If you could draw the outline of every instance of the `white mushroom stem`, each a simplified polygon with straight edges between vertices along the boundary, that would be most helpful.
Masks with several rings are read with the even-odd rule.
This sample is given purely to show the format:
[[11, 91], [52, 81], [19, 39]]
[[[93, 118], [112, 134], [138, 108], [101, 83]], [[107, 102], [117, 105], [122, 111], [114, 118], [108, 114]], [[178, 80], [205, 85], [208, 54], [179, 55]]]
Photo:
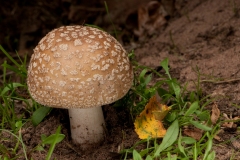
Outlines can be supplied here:
[[105, 125], [104, 118], [102, 110], [102, 107], [91, 107], [93, 108], [79, 109], [69, 109], [70, 125], [72, 139], [76, 144], [80, 144], [81, 145], [81, 149], [86, 149], [91, 146], [96, 145], [100, 143], [104, 140], [105, 130]]

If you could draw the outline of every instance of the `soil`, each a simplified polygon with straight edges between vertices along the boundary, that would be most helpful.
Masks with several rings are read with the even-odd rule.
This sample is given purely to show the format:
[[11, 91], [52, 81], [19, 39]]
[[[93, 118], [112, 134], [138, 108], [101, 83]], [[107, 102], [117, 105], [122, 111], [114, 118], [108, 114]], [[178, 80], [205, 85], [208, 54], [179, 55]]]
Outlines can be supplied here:
[[[222, 114], [225, 114], [232, 118], [240, 116], [240, 38], [240, 1], [236, 0], [166, 0], [151, 2], [144, 0], [138, 0], [106, 1], [108, 6], [109, 14], [107, 14], [102, 0], [83, 1], [71, 0], [56, 0], [50, 1], [44, 0], [20, 1], [10, 0], [1, 2], [0, 10], [1, 14], [0, 19], [0, 43], [13, 57], [17, 58], [15, 51], [16, 49], [22, 58], [26, 55], [31, 56], [32, 50], [43, 36], [51, 30], [62, 25], [87, 24], [94, 24], [115, 35], [113, 31], [117, 31], [117, 38], [129, 52], [133, 50], [139, 63], [145, 65], [155, 68], [159, 66], [161, 60], [168, 57], [170, 65], [172, 77], [176, 78], [184, 85], [188, 83], [187, 87], [190, 91], [196, 89], [195, 83], [198, 79], [200, 74], [201, 88], [205, 95], [209, 95], [214, 98]], [[27, 147], [28, 152], [41, 141], [41, 134], [49, 135], [55, 133], [57, 126], [62, 125], [62, 132], [66, 137], [62, 142], [57, 145], [54, 151], [53, 158], [64, 160], [75, 160], [92, 159], [96, 160], [117, 159], [121, 158], [119, 151], [124, 148], [128, 148], [138, 141], [138, 137], [134, 131], [133, 123], [127, 109], [113, 108], [111, 104], [103, 107], [108, 132], [104, 142], [100, 146], [96, 146], [86, 152], [82, 152], [78, 147], [72, 143], [70, 136], [68, 115], [67, 110], [55, 109], [35, 128], [29, 121], [22, 130], [23, 140]], [[226, 129], [219, 133], [221, 140], [214, 140], [214, 149], [216, 152], [216, 159], [223, 160], [229, 160], [234, 152], [236, 154], [234, 159], [240, 159], [240, 141], [236, 127], [240, 125], [236, 123], [234, 128]], [[36, 151], [32, 153], [27, 153], [35, 160], [39, 160], [44, 159], [47, 153], [43, 151]], [[0, 63], [2, 64], [6, 57], [0, 52]], [[9, 146], [13, 146], [13, 144], [5, 142]], [[19, 108], [24, 108], [24, 106], [18, 105]], [[24, 110], [18, 109], [19, 113]]]

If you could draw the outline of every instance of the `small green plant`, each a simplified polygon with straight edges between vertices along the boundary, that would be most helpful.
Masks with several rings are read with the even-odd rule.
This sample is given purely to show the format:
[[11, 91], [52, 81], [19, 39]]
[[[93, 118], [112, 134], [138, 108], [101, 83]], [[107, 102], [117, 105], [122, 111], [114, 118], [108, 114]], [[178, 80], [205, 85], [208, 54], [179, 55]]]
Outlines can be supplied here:
[[[31, 101], [27, 89], [26, 81], [27, 75], [27, 71], [26, 67], [27, 57], [25, 56], [23, 61], [18, 55], [19, 59], [17, 60], [13, 59], [9, 53], [0, 45], [0, 50], [5, 54], [8, 59], [1, 65], [3, 69], [2, 81], [2, 85], [0, 88], [0, 151], [0, 159], [6, 160], [23, 158], [27, 160], [29, 159], [32, 152], [36, 151], [45, 150], [45, 145], [50, 145], [46, 158], [46, 160], [49, 160], [51, 157], [56, 144], [60, 142], [64, 139], [65, 135], [60, 133], [61, 127], [58, 127], [57, 132], [49, 136], [42, 135], [41, 139], [41, 143], [31, 150], [27, 150], [22, 138], [22, 128], [25, 128], [25, 124], [30, 121], [35, 125], [39, 124], [44, 118], [51, 110], [51, 108], [41, 106], [34, 101]], [[24, 112], [18, 113], [15, 111], [17, 103], [22, 102], [27, 106], [21, 108], [24, 108]], [[20, 80], [18, 77], [18, 81], [14, 82], [16, 80], [9, 75], [20, 77]], [[10, 147], [5, 145], [5, 143], [11, 143]], [[29, 115], [31, 116], [26, 116], [26, 114]], [[21, 150], [21, 152], [18, 151]]]
[[[13, 132], [15, 135], [18, 131], [18, 129], [16, 129], [15, 125], [17, 121], [21, 121], [23, 116], [24, 115], [19, 115], [17, 116], [14, 110], [14, 107], [16, 103], [16, 101], [24, 101], [26, 100], [19, 90], [22, 89], [22, 90], [26, 90], [26, 85], [25, 81], [27, 72], [26, 69], [26, 57], [25, 57], [23, 62], [19, 56], [19, 59], [20, 63], [15, 60], [5, 51], [1, 45], [0, 44], [0, 49], [8, 58], [13, 65], [8, 64], [7, 60], [2, 64], [3, 70], [3, 85], [0, 89], [0, 96], [1, 100], [0, 107], [1, 122], [0, 124], [2, 129], [5, 128], [10, 128]], [[10, 71], [9, 70], [14, 73], [19, 77], [20, 77], [20, 82], [11, 82], [11, 77], [9, 78], [10, 80], [7, 80], [7, 71]]]
[[[19, 59], [18, 62], [11, 57], [12, 56], [8, 54], [0, 44], [0, 49], [8, 58], [13, 65], [8, 64], [7, 61], [4, 61], [4, 63], [2, 65], [4, 73], [3, 74], [3, 83], [5, 87], [2, 89], [0, 89], [1, 93], [1, 97], [3, 98], [4, 104], [9, 103], [8, 99], [14, 99], [23, 101], [27, 104], [29, 105], [29, 101], [23, 97], [20, 96], [22, 95], [17, 94], [16, 89], [20, 87], [25, 88], [23, 89], [27, 92], [26, 78], [27, 78], [27, 68], [26, 64], [27, 60], [27, 56], [24, 57], [24, 60], [23, 60], [18, 56]], [[50, 112], [52, 109], [48, 107], [42, 106], [34, 101], [33, 100], [33, 104], [31, 108], [33, 113], [31, 118], [33, 123], [35, 126], [39, 124]], [[6, 81], [7, 74], [7, 70], [9, 70], [11, 71], [18, 76], [21, 77], [21, 81], [18, 83], [9, 83], [9, 85]], [[15, 108], [9, 104], [5, 106], [10, 106], [9, 109]], [[6, 115], [8, 114], [3, 114]], [[11, 122], [13, 121], [8, 121]], [[7, 97], [7, 101], [6, 99]]]
[[47, 137], [47, 136], [43, 134], [41, 137], [41, 143], [33, 149], [33, 151], [37, 150], [38, 151], [43, 151], [45, 146], [46, 145], [50, 145], [46, 158], [46, 160], [50, 160], [51, 157], [53, 153], [55, 147], [57, 143], [60, 143], [65, 137], [65, 135], [60, 133], [61, 129], [61, 126], [59, 126], [56, 131], [56, 133], [52, 134], [51, 135]]
[[[22, 148], [23, 155], [24, 159], [28, 160], [28, 156], [26, 156], [31, 154], [31, 152], [38, 151], [43, 151], [45, 146], [46, 145], [50, 145], [46, 158], [46, 160], [50, 160], [51, 157], [55, 147], [57, 143], [61, 142], [64, 138], [66, 136], [60, 133], [61, 129], [60, 125], [57, 129], [56, 133], [53, 134], [47, 137], [48, 136], [42, 135], [41, 138], [41, 143], [39, 144], [29, 152], [26, 149], [26, 147], [22, 139], [21, 131], [22, 125], [23, 125], [21, 121], [18, 121], [16, 124], [16, 128], [20, 129], [19, 130], [18, 135], [13, 133], [10, 131], [6, 129], [0, 129], [1, 133], [5, 132], [12, 136], [17, 140], [15, 144], [14, 148], [7, 148], [2, 144], [0, 144], [0, 158], [3, 159], [16, 159], [23, 156], [18, 153], [19, 148]], [[6, 137], [5, 140], [7, 140]], [[10, 139], [9, 141], [11, 141]]]
[[0, 45], [0, 49], [7, 57], [15, 66], [10, 65], [5, 61], [2, 65], [4, 73], [3, 78], [4, 76], [3, 80], [4, 80], [3, 82], [7, 81], [6, 80], [6, 70], [8, 69], [12, 71], [16, 74], [21, 77], [22, 82], [24, 82], [26, 78], [27, 74], [27, 69], [26, 69], [27, 67], [26, 66], [27, 56], [24, 57], [24, 60], [22, 60], [19, 56], [17, 52], [17, 55], [19, 59], [17, 59], [21, 62], [20, 63], [13, 59], [9, 53], [8, 55], [8, 51], [7, 53], [4, 48]]
[[[168, 128], [166, 134], [162, 140], [158, 139], [150, 139], [141, 140], [131, 147], [123, 150], [121, 152], [123, 156], [122, 159], [132, 158], [137, 160], [144, 159], [150, 160], [161, 159], [165, 160], [186, 159], [191, 159], [195, 160], [199, 159], [208, 160], [215, 158], [215, 153], [212, 149], [213, 143], [213, 138], [221, 126], [219, 121], [213, 128], [210, 119], [210, 112], [204, 108], [213, 101], [207, 97], [203, 97], [200, 85], [200, 73], [196, 84], [196, 91], [188, 92], [186, 88], [188, 86], [181, 86], [179, 82], [171, 76], [167, 57], [160, 64], [161, 68], [166, 72], [161, 74], [159, 72], [152, 68], [140, 65], [134, 60], [134, 53], [132, 52], [129, 56], [132, 62], [134, 69], [134, 80], [132, 89], [124, 98], [116, 103], [115, 106], [125, 106], [129, 107], [132, 120], [143, 110], [151, 97], [157, 94], [161, 98], [161, 102], [167, 104], [171, 107], [171, 111], [167, 115], [164, 120], [164, 125]], [[12, 135], [16, 139], [14, 148], [8, 148], [4, 145], [0, 143], [0, 159], [16, 159], [21, 156], [25, 157], [26, 160], [32, 152], [45, 150], [46, 145], [50, 145], [49, 149], [47, 153], [46, 159], [50, 159], [56, 144], [62, 141], [65, 136], [60, 133], [61, 128], [59, 126], [55, 133], [49, 136], [42, 135], [40, 144], [30, 151], [27, 151], [24, 143], [22, 139], [21, 130], [27, 122], [31, 121], [34, 125], [38, 125], [51, 110], [51, 108], [41, 106], [34, 101], [30, 102], [29, 100], [30, 96], [27, 92], [26, 78], [27, 76], [26, 65], [27, 57], [25, 57], [23, 61], [20, 59], [16, 62], [0, 45], [0, 50], [7, 56], [13, 65], [11, 65], [6, 61], [2, 64], [3, 70], [3, 87], [0, 88], [0, 96], [1, 100], [0, 107], [0, 124], [1, 126], [0, 133], [6, 132]], [[186, 127], [194, 127], [199, 129], [203, 132], [202, 137], [198, 140], [181, 134]], [[16, 114], [14, 109], [17, 101], [23, 101], [27, 106], [25, 110], [31, 117], [27, 117], [23, 114]], [[9, 79], [7, 72], [9, 70], [21, 77], [20, 82], [11, 82], [11, 78]], [[16, 150], [21, 147], [23, 151], [20, 156]], [[153, 81], [156, 76], [161, 80], [153, 82]], [[145, 145], [145, 148], [139, 149], [139, 145]], [[20, 90], [26, 91], [26, 95], [23, 95]]]
[[[196, 84], [196, 91], [188, 92], [185, 85], [183, 88], [178, 81], [171, 76], [168, 64], [168, 60], [166, 57], [160, 64], [165, 72], [165, 75], [160, 74], [154, 70], [148, 67], [138, 65], [138, 62], [133, 61], [135, 73], [140, 70], [139, 75], [135, 74], [134, 86], [133, 87], [129, 94], [129, 104], [133, 120], [142, 110], [143, 110], [146, 104], [151, 97], [156, 94], [160, 96], [162, 103], [168, 103], [172, 109], [165, 118], [164, 122], [165, 126], [168, 126], [167, 132], [162, 140], [156, 139], [152, 139], [142, 140], [136, 143], [135, 145], [128, 149], [123, 149], [121, 153], [123, 154], [123, 160], [132, 157], [137, 160], [144, 159], [152, 160], [159, 159], [169, 160], [180, 159], [192, 159], [196, 160], [199, 158], [206, 160], [214, 159], [216, 153], [210, 149], [212, 149], [212, 141], [219, 128], [220, 124], [215, 125], [213, 128], [210, 121], [210, 111], [205, 110], [205, 106], [212, 102], [208, 97], [201, 97], [202, 95], [199, 80]], [[186, 127], [194, 127], [200, 129], [203, 133], [203, 135], [199, 141], [195, 140], [194, 138], [182, 135], [182, 130]], [[152, 80], [153, 74], [160, 77], [161, 80], [150, 84]], [[146, 144], [146, 149], [137, 150], [137, 149], [140, 144]]]
[[[21, 132], [22, 125], [23, 127], [22, 121], [17, 121], [15, 124], [16, 131], [17, 130], [19, 130], [18, 134], [16, 134], [6, 129], [0, 129], [0, 133], [6, 133], [15, 138], [15, 140], [16, 140], [14, 144], [16, 145], [11, 149], [4, 146], [4, 144], [0, 144], [0, 158], [7, 159], [12, 158], [16, 158], [20, 156], [19, 154], [18, 156], [18, 150], [20, 146], [21, 143], [24, 159], [28, 160], [27, 155], [26, 147], [24, 143], [23, 142]], [[5, 138], [6, 141], [9, 141], [7, 140], [9, 139]]]

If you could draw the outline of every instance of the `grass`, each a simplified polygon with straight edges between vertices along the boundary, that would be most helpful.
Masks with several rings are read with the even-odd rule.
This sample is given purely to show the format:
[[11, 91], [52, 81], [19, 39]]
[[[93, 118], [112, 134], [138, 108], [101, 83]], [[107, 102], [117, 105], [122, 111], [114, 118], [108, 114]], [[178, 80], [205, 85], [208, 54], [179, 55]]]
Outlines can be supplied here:
[[[133, 51], [129, 56], [134, 67], [134, 79], [133, 86], [129, 93], [121, 100], [114, 104], [116, 106], [120, 105], [129, 107], [132, 120], [143, 110], [151, 97], [157, 94], [161, 97], [162, 103], [167, 104], [171, 106], [171, 110], [165, 118], [164, 123], [167, 129], [167, 132], [163, 139], [148, 139], [140, 140], [130, 148], [121, 149], [122, 159], [147, 160], [172, 160], [181, 159], [186, 160], [190, 159], [197, 160], [197, 159], [210, 160], [215, 159], [215, 151], [212, 150], [213, 144], [213, 139], [220, 127], [220, 120], [216, 125], [212, 126], [210, 119], [210, 111], [205, 109], [213, 101], [208, 97], [203, 97], [200, 85], [200, 75], [196, 84], [196, 90], [190, 92], [186, 90], [187, 86], [181, 86], [177, 79], [173, 78], [170, 73], [168, 59], [163, 60], [160, 65], [165, 73], [161, 74], [155, 70], [145, 66], [139, 65], [134, 59]], [[24, 157], [24, 159], [32, 159], [31, 154], [36, 151], [45, 151], [47, 160], [51, 158], [56, 145], [64, 139], [65, 135], [61, 134], [61, 127], [59, 126], [54, 134], [46, 136], [42, 134], [40, 144], [31, 149], [27, 148], [25, 143], [22, 138], [21, 131], [30, 123], [35, 126], [42, 122], [51, 109], [40, 105], [33, 101], [31, 102], [27, 90], [26, 80], [27, 74], [27, 57], [22, 60], [15, 61], [0, 45], [0, 49], [8, 58], [9, 62], [5, 61], [2, 65], [3, 69], [3, 75], [2, 79], [3, 85], [0, 89], [0, 126], [1, 124], [0, 134], [9, 136], [1, 136], [0, 141], [0, 159], [8, 160], [12, 160]], [[183, 134], [184, 129], [195, 127], [202, 131], [202, 137], [198, 140]], [[18, 101], [24, 102], [26, 107], [23, 113], [16, 113], [15, 108]], [[9, 70], [20, 77], [19, 82], [14, 82], [13, 78], [8, 75]], [[155, 82], [156, 77], [161, 79]], [[26, 95], [19, 94], [23, 92]], [[50, 146], [47, 149], [46, 145]]]
[[237, 6], [235, 0], [230, 0], [230, 4], [232, 9], [232, 11], [234, 15], [234, 16], [238, 18], [239, 16], [239, 6]]
[[[50, 110], [46, 114], [46, 109], [40, 113], [39, 111], [43, 107], [36, 103], [37, 102], [30, 103], [29, 96], [27, 92], [26, 78], [27, 76], [27, 66], [26, 68], [27, 56], [23, 60], [19, 57], [18, 61], [14, 60], [4, 49], [0, 44], [0, 51], [5, 54], [11, 64], [6, 61], [1, 65], [3, 69], [2, 84], [0, 88], [0, 126], [1, 124], [0, 133], [0, 159], [7, 160], [12, 160], [22, 158], [27, 160], [30, 159], [28, 155], [35, 151], [45, 150], [45, 144], [50, 146], [46, 156], [46, 160], [50, 160], [52, 154], [57, 143], [61, 142], [64, 138], [66, 136], [60, 133], [61, 127], [59, 126], [54, 134], [48, 136], [42, 135], [41, 142], [34, 148], [29, 150], [24, 143], [22, 137], [22, 130], [29, 121], [31, 121], [36, 125], [40, 123]], [[18, 101], [26, 103], [25, 113], [15, 113], [16, 106]], [[9, 71], [18, 77], [20, 77], [19, 82], [14, 82], [12, 77], [7, 76]], [[32, 116], [26, 116], [26, 114], [30, 114]], [[25, 93], [27, 94], [20, 94]]]
[[[213, 127], [210, 120], [210, 112], [204, 108], [213, 101], [207, 97], [202, 97], [202, 93], [199, 82], [196, 83], [196, 91], [189, 92], [186, 90], [186, 86], [182, 87], [177, 80], [170, 75], [168, 64], [168, 59], [164, 59], [160, 64], [166, 74], [162, 75], [149, 68], [143, 66], [139, 66], [137, 62], [133, 62], [135, 67], [135, 72], [140, 69], [140, 74], [135, 76], [134, 86], [133, 86], [129, 100], [133, 117], [137, 115], [141, 112], [148, 101], [151, 97], [157, 94], [161, 97], [163, 103], [167, 103], [171, 105], [171, 110], [165, 119], [164, 123], [168, 128], [166, 134], [162, 140], [154, 139], [142, 140], [130, 148], [122, 150], [123, 159], [128, 159], [132, 157], [137, 160], [144, 159], [150, 160], [157, 159], [171, 160], [178, 159], [196, 159], [200, 158], [206, 160], [215, 158], [215, 153], [212, 149], [213, 142], [213, 138], [220, 127], [220, 123]], [[184, 127], [195, 127], [203, 131], [203, 137], [198, 141], [190, 137], [184, 136], [182, 134]], [[161, 78], [161, 80], [152, 85], [147, 85], [152, 81], [153, 74]], [[138, 150], [136, 148], [144, 143], [146, 148]], [[146, 74], [149, 70], [152, 74]]]

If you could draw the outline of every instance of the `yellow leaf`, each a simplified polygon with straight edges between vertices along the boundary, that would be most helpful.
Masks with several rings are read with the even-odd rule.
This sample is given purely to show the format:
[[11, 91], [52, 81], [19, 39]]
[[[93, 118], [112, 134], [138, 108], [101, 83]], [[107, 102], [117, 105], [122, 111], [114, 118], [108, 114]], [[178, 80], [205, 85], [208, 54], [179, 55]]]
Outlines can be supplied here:
[[145, 107], [145, 108], [136, 119], [134, 124], [135, 128], [135, 132], [138, 134], [140, 139], [145, 139], [149, 137], [154, 138], [163, 137], [166, 133], [166, 131], [161, 121], [167, 114], [171, 108], [161, 104], [157, 101], [155, 96], [150, 99], [148, 104]]
[[160, 106], [158, 110], [154, 110], [152, 111], [155, 117], [155, 119], [156, 119], [160, 121], [164, 119], [164, 118], [167, 114], [171, 108], [165, 105], [159, 104], [157, 105], [161, 105]]

